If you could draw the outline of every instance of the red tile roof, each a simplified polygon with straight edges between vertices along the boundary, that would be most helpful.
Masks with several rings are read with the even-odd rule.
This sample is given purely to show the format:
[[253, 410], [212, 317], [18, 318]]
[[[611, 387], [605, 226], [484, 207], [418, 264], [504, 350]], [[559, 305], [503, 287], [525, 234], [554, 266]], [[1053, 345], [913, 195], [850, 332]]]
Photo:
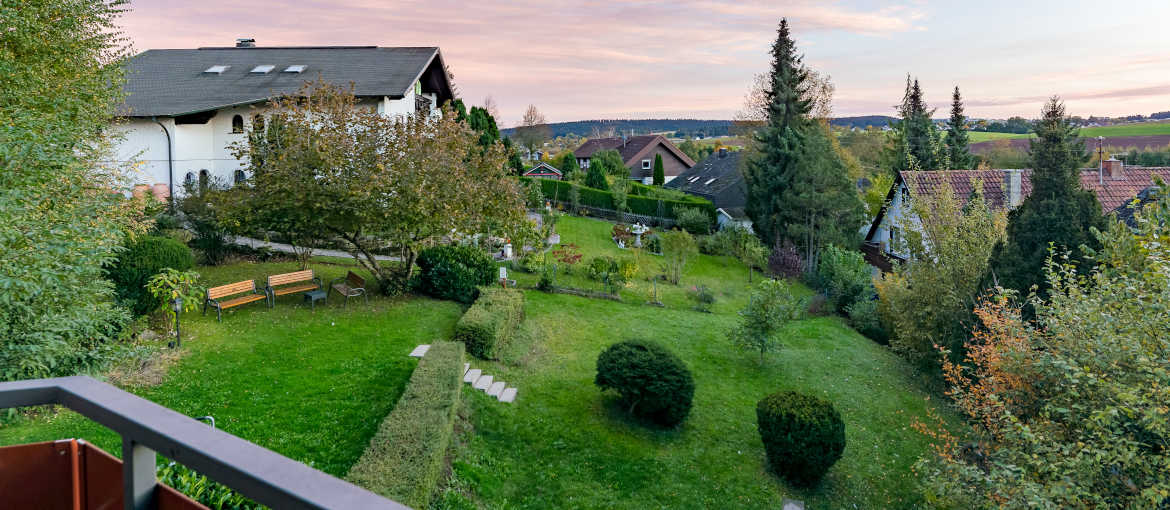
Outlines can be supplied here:
[[645, 150], [656, 143], [660, 143], [679, 158], [689, 168], [695, 165], [694, 161], [663, 136], [659, 135], [643, 135], [630, 137], [624, 140], [619, 137], [589, 139], [573, 152], [576, 158], [590, 158], [598, 151], [612, 149], [617, 150], [626, 166], [633, 167], [638, 156]]

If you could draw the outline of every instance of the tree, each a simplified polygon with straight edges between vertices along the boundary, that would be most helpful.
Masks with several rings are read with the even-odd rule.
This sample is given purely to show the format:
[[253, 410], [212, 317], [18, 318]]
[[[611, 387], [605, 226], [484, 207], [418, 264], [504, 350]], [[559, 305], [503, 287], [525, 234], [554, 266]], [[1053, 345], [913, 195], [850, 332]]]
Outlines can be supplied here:
[[[286, 200], [311, 216], [329, 233], [342, 239], [349, 254], [376, 278], [384, 294], [403, 292], [412, 275], [417, 255], [424, 248], [442, 240], [485, 233], [518, 239], [527, 236], [532, 227], [525, 217], [523, 196], [517, 181], [508, 177], [505, 151], [501, 143], [485, 148], [478, 145], [478, 135], [462, 122], [455, 121], [455, 113], [446, 107], [440, 117], [417, 115], [390, 118], [357, 106], [353, 93], [324, 82], [308, 83], [297, 93], [272, 99], [273, 118], [283, 127], [278, 157], [309, 161], [314, 164], [268, 164], [255, 168], [257, 187], [269, 186], [286, 191]], [[378, 260], [374, 253], [391, 249], [402, 262], [386, 264]]]
[[483, 103], [483, 107], [492, 118], [496, 119], [500, 118], [500, 113], [496, 102], [493, 96], [489, 95], [485, 97]]
[[660, 154], [655, 154], [653, 166], [653, 184], [657, 186], [662, 186], [665, 182], [664, 167], [662, 158]]
[[[758, 73], [753, 78], [753, 82], [745, 96], [743, 108], [733, 115], [733, 130], [743, 134], [748, 134], [762, 127], [767, 122], [770, 103], [768, 93], [770, 89], [772, 78], [769, 73]], [[810, 116], [816, 119], [829, 119], [832, 115], [832, 101], [835, 89], [830, 76], [821, 74], [812, 69], [807, 69], [809, 86], [805, 91], [805, 96], [810, 102]]]
[[626, 179], [630, 178], [630, 170], [625, 164], [619, 152], [613, 149], [609, 149], [599, 151], [593, 154], [590, 159], [590, 168], [599, 168], [604, 174]]
[[527, 149], [530, 158], [534, 158], [537, 150], [543, 146], [544, 142], [550, 138], [550, 131], [545, 117], [535, 106], [530, 104], [527, 108], [520, 124], [515, 130], [515, 138], [519, 144]]
[[947, 135], [945, 140], [951, 169], [968, 169], [973, 168], [975, 159], [969, 149], [969, 137], [966, 117], [959, 89], [956, 85], [953, 91], [951, 113], [948, 123]]
[[609, 187], [604, 170], [601, 165], [593, 165], [591, 164], [585, 177], [584, 185], [587, 187], [603, 190], [608, 190]]
[[128, 234], [144, 233], [143, 199], [128, 200], [113, 191], [127, 188], [124, 178], [131, 169], [111, 167], [113, 114], [121, 102], [122, 64], [128, 53], [117, 21], [126, 9], [122, 3], [93, 0], [62, 2], [32, 0], [0, 4], [0, 76], [0, 218], [0, 329], [0, 380], [72, 375], [100, 367], [107, 359], [108, 343], [130, 316], [114, 304], [114, 285], [104, 277], [103, 267], [113, 262]]
[[971, 311], [983, 289], [981, 279], [996, 243], [1004, 237], [1006, 219], [1002, 212], [993, 212], [983, 197], [982, 183], [976, 181], [974, 195], [965, 201], [956, 196], [948, 182], [937, 194], [916, 196], [910, 205], [910, 213], [899, 220], [897, 227], [904, 233], [904, 241], [897, 249], [909, 254], [907, 261], [874, 282], [879, 298], [879, 313], [892, 332], [891, 345], [899, 354], [933, 373], [938, 369], [937, 344], [959, 355], [972, 325]]
[[902, 103], [897, 108], [900, 121], [894, 122], [888, 136], [886, 151], [887, 164], [891, 172], [944, 169], [950, 165], [946, 158], [946, 151], [932, 118], [934, 110], [928, 108], [917, 79], [912, 80], [908, 74]]
[[766, 354], [779, 348], [778, 335], [787, 324], [800, 318], [807, 306], [805, 300], [794, 296], [787, 282], [779, 280], [765, 280], [757, 284], [750, 297], [748, 305], [739, 312], [740, 322], [729, 334], [731, 341], [742, 348], [758, 351], [760, 355], [760, 363], [764, 361]]
[[1025, 294], [1035, 285], [1043, 296], [1046, 290], [1043, 268], [1052, 246], [1060, 253], [1067, 251], [1071, 260], [1082, 270], [1088, 268], [1086, 254], [1080, 246], [1096, 249], [1099, 245], [1090, 230], [1103, 230], [1107, 224], [1101, 206], [1094, 193], [1081, 188], [1079, 178], [1080, 166], [1085, 160], [1083, 142], [1078, 141], [1076, 128], [1068, 120], [1063, 103], [1055, 95], [1045, 105], [1041, 119], [1036, 126], [1036, 136], [1030, 146], [1032, 192], [1018, 208], [1009, 213], [1006, 239], [996, 246], [991, 262], [989, 279], [1004, 287]]
[[1049, 299], [1031, 298], [1035, 321], [1026, 321], [1012, 291], [1003, 291], [980, 303], [975, 312], [979, 320], [963, 361], [944, 364], [949, 395], [967, 419], [968, 428], [959, 438], [940, 426], [917, 423], [916, 427], [934, 439], [934, 454], [918, 463], [926, 498], [940, 508], [1164, 508], [1170, 501], [1170, 416], [1165, 405], [1170, 398], [1170, 364], [1165, 353], [1170, 352], [1170, 317], [1165, 313], [1170, 285], [1170, 206], [1159, 201], [1135, 215], [1136, 230], [1117, 222], [1097, 238], [1103, 249], [1095, 253], [1097, 266], [1083, 273], [1057, 253], [1045, 267]]
[[700, 155], [700, 146], [692, 139], [688, 138], [678, 145], [678, 148], [694, 161], [699, 161], [703, 158]]
[[523, 163], [514, 143], [510, 137], [503, 137], [503, 144], [507, 160], [507, 166], [514, 175], [522, 175], [525, 169]]
[[673, 230], [660, 235], [663, 258], [663, 270], [668, 281], [676, 285], [680, 282], [682, 274], [689, 259], [699, 253], [695, 240], [689, 233], [679, 230]]
[[486, 149], [488, 147], [500, 141], [500, 134], [495, 119], [485, 108], [477, 107], [472, 107], [468, 115], [468, 126], [479, 134], [478, 144]]
[[562, 171], [562, 180], [571, 181], [577, 179], [577, 174], [580, 169], [575, 154], [571, 151], [565, 151], [555, 163], [558, 169]]
[[763, 239], [772, 246], [779, 246], [785, 241], [792, 241], [804, 252], [806, 263], [815, 265], [815, 254], [821, 247], [831, 243], [847, 246], [856, 245], [856, 230], [862, 221], [861, 205], [835, 143], [831, 140], [827, 125], [811, 117], [815, 99], [807, 92], [815, 85], [796, 50], [786, 20], [782, 20], [772, 50], [771, 84], [763, 96], [768, 100], [767, 124], [754, 137], [755, 150], [748, 159], [744, 174], [748, 189], [746, 212]]

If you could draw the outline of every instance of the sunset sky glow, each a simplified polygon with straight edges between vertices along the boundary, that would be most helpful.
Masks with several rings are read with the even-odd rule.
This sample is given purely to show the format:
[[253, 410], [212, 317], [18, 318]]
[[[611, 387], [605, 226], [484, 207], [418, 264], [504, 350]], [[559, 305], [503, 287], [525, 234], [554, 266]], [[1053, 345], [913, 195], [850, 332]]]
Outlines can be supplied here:
[[836, 87], [835, 116], [889, 114], [901, 96], [906, 73], [919, 77], [929, 100], [944, 115], [952, 86], [960, 85], [972, 117], [1036, 116], [1045, 97], [1059, 93], [1073, 115], [1121, 115], [1170, 110], [1170, 37], [1164, 32], [1170, 9], [1166, 0], [1124, 2], [1054, 1], [912, 2], [723, 1], [617, 2], [569, 1], [459, 2], [455, 1], [299, 0], [248, 1], [202, 0], [198, 2], [138, 1], [122, 22], [135, 50], [229, 45], [242, 36], [256, 37], [259, 46], [323, 45], [440, 46], [464, 101], [479, 105], [489, 94], [498, 102], [504, 127], [516, 124], [528, 103], [534, 104], [552, 121], [604, 118], [730, 118], [739, 109], [754, 74], [766, 71], [778, 19], [788, 17], [808, 65], [831, 76]]

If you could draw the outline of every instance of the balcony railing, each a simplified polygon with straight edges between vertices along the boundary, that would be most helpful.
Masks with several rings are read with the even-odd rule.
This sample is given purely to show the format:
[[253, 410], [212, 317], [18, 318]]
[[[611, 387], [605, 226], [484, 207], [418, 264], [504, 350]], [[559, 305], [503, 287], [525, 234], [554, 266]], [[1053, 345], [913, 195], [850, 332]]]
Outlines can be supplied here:
[[124, 509], [131, 510], [150, 509], [156, 497], [156, 452], [211, 478], [268, 507], [282, 509], [403, 509], [407, 507], [198, 421], [89, 377], [76, 376], [0, 383], [0, 409], [49, 404], [63, 405], [115, 431], [122, 437], [122, 472]]

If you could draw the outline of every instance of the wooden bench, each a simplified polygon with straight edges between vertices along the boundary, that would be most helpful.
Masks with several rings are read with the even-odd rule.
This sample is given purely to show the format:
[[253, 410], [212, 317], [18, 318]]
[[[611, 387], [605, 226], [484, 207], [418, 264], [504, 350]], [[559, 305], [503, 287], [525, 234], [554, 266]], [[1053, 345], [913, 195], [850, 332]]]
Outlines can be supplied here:
[[[205, 301], [203, 307], [203, 312], [205, 316], [208, 305], [214, 307], [217, 313], [217, 321], [222, 321], [222, 310], [257, 301], [267, 299], [267, 295], [257, 290], [254, 279], [237, 282], [207, 289]], [[221, 298], [239, 295], [239, 296], [221, 301]]]
[[368, 296], [366, 295], [365, 280], [350, 270], [345, 277], [334, 279], [330, 285], [330, 292], [336, 291], [345, 298], [343, 305], [347, 304], [349, 298], [352, 297], [362, 296], [368, 305]]
[[301, 271], [268, 276], [266, 290], [269, 300], [269, 306], [272, 307], [275, 303], [275, 297], [295, 293], [317, 290], [322, 287], [320, 279], [314, 275], [312, 270]]

